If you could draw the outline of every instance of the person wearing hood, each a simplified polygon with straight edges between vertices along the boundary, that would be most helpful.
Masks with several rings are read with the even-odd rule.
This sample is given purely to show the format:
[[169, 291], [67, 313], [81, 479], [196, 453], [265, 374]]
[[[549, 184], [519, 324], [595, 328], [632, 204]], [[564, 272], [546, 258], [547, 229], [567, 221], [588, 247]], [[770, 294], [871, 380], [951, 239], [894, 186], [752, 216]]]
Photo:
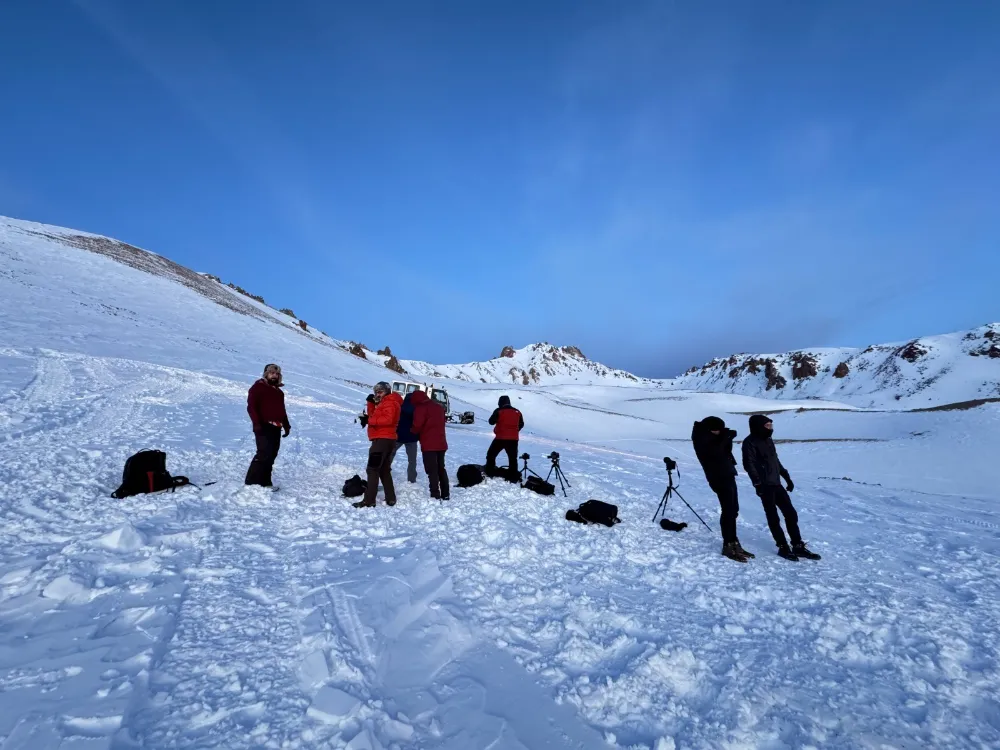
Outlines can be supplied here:
[[739, 513], [736, 461], [732, 452], [736, 431], [727, 428], [724, 421], [718, 416], [710, 416], [694, 423], [692, 433], [692, 443], [709, 485], [718, 498], [720, 505], [720, 525], [723, 542], [722, 554], [735, 561], [746, 562], [755, 555], [742, 548], [737, 535], [737, 520]]
[[449, 500], [450, 495], [449, 481], [445, 464], [445, 455], [448, 448], [446, 437], [446, 413], [443, 405], [432, 400], [422, 390], [412, 394], [413, 413], [411, 430], [419, 439], [424, 468], [428, 477], [430, 494], [433, 499]]
[[276, 364], [266, 364], [262, 377], [255, 382], [248, 392], [247, 410], [251, 420], [256, 443], [256, 453], [251, 463], [245, 478], [245, 484], [273, 487], [272, 476], [273, 465], [279, 451], [283, 427], [285, 438], [290, 434], [290, 423], [285, 409], [281, 368]]
[[499, 398], [498, 405], [489, 419], [489, 424], [494, 426], [495, 437], [488, 449], [486, 459], [486, 469], [491, 470], [496, 470], [496, 459], [501, 451], [505, 451], [508, 458], [508, 471], [511, 477], [518, 471], [517, 464], [519, 433], [524, 426], [523, 416], [520, 411], [512, 406], [509, 396], [505, 395]]
[[[749, 418], [750, 436], [744, 440], [742, 447], [743, 465], [763, 505], [769, 528], [777, 546], [779, 556], [793, 561], [802, 557], [819, 560], [821, 556], [810, 551], [802, 540], [798, 524], [798, 516], [788, 494], [794, 490], [794, 484], [787, 469], [780, 462], [773, 439], [773, 421], [768, 415], [754, 415]], [[778, 515], [779, 509], [784, 519], [791, 542], [790, 548]], [[781, 485], [780, 479], [784, 479], [787, 489]]]
[[365, 425], [371, 442], [367, 467], [367, 485], [363, 499], [353, 504], [354, 507], [374, 507], [380, 480], [384, 488], [386, 505], [393, 506], [397, 503], [391, 471], [392, 460], [396, 447], [397, 431], [403, 399], [397, 393], [393, 393], [388, 382], [380, 381], [373, 388], [373, 392], [367, 398]]
[[414, 484], [417, 480], [417, 458], [418, 436], [411, 431], [414, 412], [414, 406], [413, 397], [416, 393], [408, 393], [403, 399], [398, 423], [395, 449], [393, 453], [393, 459], [400, 448], [405, 447], [407, 458], [407, 481]]

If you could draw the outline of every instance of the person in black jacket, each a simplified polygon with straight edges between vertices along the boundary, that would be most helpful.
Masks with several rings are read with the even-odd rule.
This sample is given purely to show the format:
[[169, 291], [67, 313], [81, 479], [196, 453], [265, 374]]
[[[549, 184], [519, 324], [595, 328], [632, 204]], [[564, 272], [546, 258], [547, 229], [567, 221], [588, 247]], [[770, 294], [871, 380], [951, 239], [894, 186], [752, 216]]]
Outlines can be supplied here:
[[[755, 414], [749, 418], [750, 435], [742, 444], [743, 465], [763, 505], [769, 527], [778, 549], [778, 554], [785, 559], [794, 560], [803, 557], [810, 559], [820, 559], [820, 555], [811, 552], [802, 541], [798, 524], [798, 516], [788, 494], [794, 490], [794, 484], [788, 472], [779, 460], [773, 438], [773, 422], [769, 416]], [[790, 549], [778, 515], [779, 509], [784, 517], [791, 543]], [[781, 486], [780, 477], [785, 480], [787, 490]]]
[[721, 512], [720, 523], [723, 540], [722, 555], [740, 562], [746, 562], [755, 555], [742, 548], [737, 535], [737, 520], [739, 512], [738, 493], [736, 482], [736, 461], [732, 453], [733, 440], [738, 433], [726, 427], [724, 420], [715, 416], [709, 416], [699, 422], [695, 421], [692, 432], [692, 440], [695, 451], [710, 487], [719, 499]]
[[403, 399], [397, 431], [396, 444], [392, 454], [391, 463], [400, 447], [404, 447], [407, 455], [407, 481], [414, 484], [417, 480], [417, 460], [418, 436], [411, 432], [411, 427], [413, 422], [414, 408], [412, 401], [413, 393], [407, 393]]

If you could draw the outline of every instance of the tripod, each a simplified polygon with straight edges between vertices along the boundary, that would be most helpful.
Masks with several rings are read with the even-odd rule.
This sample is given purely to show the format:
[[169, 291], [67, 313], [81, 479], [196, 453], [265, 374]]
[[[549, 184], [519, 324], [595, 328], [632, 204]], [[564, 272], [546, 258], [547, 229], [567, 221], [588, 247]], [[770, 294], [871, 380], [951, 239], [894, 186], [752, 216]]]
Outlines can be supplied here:
[[566, 490], [567, 486], [571, 488], [571, 485], [568, 479], [562, 471], [560, 467], [559, 458], [557, 454], [555, 457], [550, 458], [552, 465], [548, 474], [544, 481], [548, 481], [554, 471], [560, 487], [564, 494], [564, 497], [568, 497]]
[[524, 464], [524, 465], [520, 471], [521, 483], [523, 485], [528, 475], [533, 475], [541, 479], [540, 475], [539, 475], [527, 466], [528, 458], [529, 458], [528, 454], [524, 454], [520, 457]]
[[[668, 467], [668, 486], [654, 514], [653, 521], [656, 521], [657, 516], [665, 514], [667, 504], [669, 499], [673, 494], [677, 495], [705, 527], [711, 531], [710, 528], [701, 517], [687, 502], [679, 492], [674, 484], [672, 474], [672, 469]], [[678, 468], [679, 476], [680, 472]]]

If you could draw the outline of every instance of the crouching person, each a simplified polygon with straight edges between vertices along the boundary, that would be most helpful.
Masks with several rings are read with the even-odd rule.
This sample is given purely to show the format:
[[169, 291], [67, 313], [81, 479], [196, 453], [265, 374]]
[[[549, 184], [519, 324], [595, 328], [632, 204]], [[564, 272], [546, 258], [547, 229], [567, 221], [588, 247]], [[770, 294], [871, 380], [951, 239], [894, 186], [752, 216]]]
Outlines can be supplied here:
[[411, 430], [419, 439], [424, 467], [428, 477], [431, 498], [446, 500], [450, 499], [450, 487], [445, 462], [445, 455], [448, 448], [446, 437], [446, 414], [443, 405], [433, 401], [422, 391], [416, 391], [411, 396], [414, 407]]
[[367, 468], [367, 488], [362, 500], [353, 504], [354, 507], [374, 507], [380, 480], [384, 488], [386, 505], [393, 506], [397, 503], [391, 470], [392, 460], [396, 447], [397, 430], [403, 398], [392, 392], [388, 383], [383, 381], [374, 385], [373, 394], [368, 396], [366, 408], [367, 414], [366, 426], [371, 443]]
[[[798, 524], [798, 516], [788, 494], [795, 488], [788, 471], [779, 461], [773, 438], [773, 422], [769, 416], [754, 415], [749, 418], [750, 435], [744, 440], [742, 447], [743, 465], [763, 505], [769, 528], [777, 546], [779, 556], [791, 560], [797, 560], [801, 557], [817, 560], [822, 556], [810, 551], [802, 540]], [[791, 544], [790, 548], [778, 515], [779, 510], [784, 518]], [[787, 490], [781, 485], [780, 478], [786, 481]]]
[[486, 468], [488, 473], [496, 471], [496, 459], [502, 451], [506, 452], [508, 460], [508, 480], [515, 482], [520, 480], [517, 463], [520, 430], [524, 429], [524, 421], [522, 413], [511, 405], [510, 396], [504, 395], [499, 398], [498, 406], [489, 419], [489, 424], [494, 426], [495, 438], [489, 446], [486, 457]]
[[264, 370], [262, 377], [253, 384], [248, 393], [247, 410], [251, 420], [256, 443], [256, 452], [246, 475], [245, 484], [273, 487], [272, 476], [273, 465], [279, 451], [283, 427], [285, 438], [290, 434], [290, 423], [285, 409], [281, 368], [275, 364], [267, 364]]

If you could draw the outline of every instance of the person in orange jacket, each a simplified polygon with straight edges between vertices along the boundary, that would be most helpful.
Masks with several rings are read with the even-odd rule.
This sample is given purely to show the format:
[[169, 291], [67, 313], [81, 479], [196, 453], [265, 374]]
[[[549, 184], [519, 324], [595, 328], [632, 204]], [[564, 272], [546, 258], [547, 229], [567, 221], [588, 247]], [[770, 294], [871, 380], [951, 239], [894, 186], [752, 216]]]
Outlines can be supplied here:
[[396, 446], [397, 431], [402, 403], [402, 397], [392, 391], [388, 382], [380, 381], [373, 387], [373, 394], [368, 396], [366, 409], [368, 437], [371, 442], [367, 467], [367, 486], [363, 499], [353, 504], [354, 507], [374, 507], [380, 480], [384, 488], [386, 505], [393, 506], [397, 503], [391, 471], [392, 460]]

